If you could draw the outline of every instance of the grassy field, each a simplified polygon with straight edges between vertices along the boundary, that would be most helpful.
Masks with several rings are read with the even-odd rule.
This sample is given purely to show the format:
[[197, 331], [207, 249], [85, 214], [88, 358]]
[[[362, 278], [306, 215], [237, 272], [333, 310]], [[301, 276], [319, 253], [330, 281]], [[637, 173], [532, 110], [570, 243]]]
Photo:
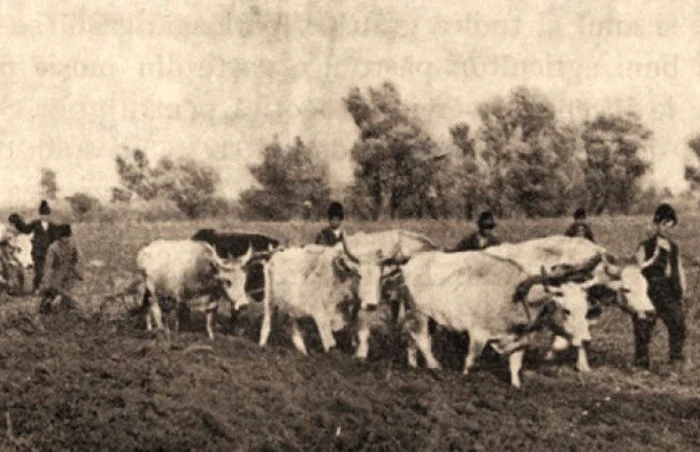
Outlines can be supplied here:
[[[104, 303], [105, 296], [129, 278], [137, 248], [156, 238], [186, 238], [200, 227], [261, 232], [295, 244], [309, 243], [322, 224], [205, 222], [78, 224], [75, 233], [87, 260], [103, 260], [103, 268], [90, 268], [78, 294], [84, 307], [83, 315], [68, 313], [41, 316], [31, 313], [38, 299], [0, 297], [0, 450], [553, 450], [698, 450], [700, 446], [700, 354], [697, 304], [700, 298], [700, 275], [694, 257], [700, 255], [700, 218], [683, 217], [674, 235], [684, 253], [693, 307], [689, 313], [687, 351], [691, 362], [687, 372], [677, 378], [666, 375], [664, 364], [667, 354], [666, 332], [660, 322], [654, 335], [652, 373], [635, 372], [630, 367], [633, 345], [630, 317], [611, 307], [605, 311], [602, 322], [594, 327], [590, 355], [593, 373], [584, 375], [574, 372], [570, 355], [556, 362], [543, 364], [536, 349], [529, 357], [521, 391], [509, 387], [506, 364], [484, 359], [468, 378], [460, 375], [460, 358], [450, 337], [438, 337], [436, 346], [448, 369], [440, 372], [407, 369], [403, 355], [392, 354], [382, 338], [373, 339], [376, 346], [367, 364], [354, 362], [346, 351], [322, 354], [318, 339], [311, 339], [311, 357], [301, 357], [292, 347], [287, 333], [274, 333], [267, 350], [256, 347], [258, 328], [254, 315], [242, 319], [247, 330], [238, 336], [227, 330], [223, 317], [216, 340], [209, 344], [199, 315], [170, 345], [145, 335], [142, 318], [123, 316], [91, 317]], [[647, 217], [594, 218], [592, 222], [598, 241], [617, 256], [631, 256], [648, 227]], [[440, 244], [451, 246], [473, 227], [468, 223], [425, 221], [384, 224], [346, 224], [349, 232], [399, 227], [424, 233]], [[496, 232], [505, 240], [514, 241], [561, 232], [569, 221], [565, 219], [502, 222]], [[124, 307], [113, 306], [109, 312], [120, 314]]]

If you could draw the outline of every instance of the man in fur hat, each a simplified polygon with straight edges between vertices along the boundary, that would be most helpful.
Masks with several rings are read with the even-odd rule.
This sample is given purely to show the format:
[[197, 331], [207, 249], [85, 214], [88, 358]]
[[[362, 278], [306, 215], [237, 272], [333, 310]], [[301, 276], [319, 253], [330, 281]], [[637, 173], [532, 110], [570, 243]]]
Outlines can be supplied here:
[[32, 241], [32, 258], [34, 265], [34, 270], [33, 291], [37, 293], [43, 277], [44, 267], [47, 251], [52, 242], [56, 239], [57, 231], [57, 226], [50, 221], [51, 209], [47, 201], [42, 199], [38, 210], [39, 218], [26, 224], [18, 214], [14, 213], [9, 217], [9, 221], [20, 233], [27, 234], [33, 234]]
[[578, 208], [575, 212], [573, 217], [574, 221], [567, 229], [564, 234], [565, 236], [572, 237], [580, 237], [585, 238], [592, 242], [595, 242], [593, 233], [591, 228], [586, 219], [586, 211], [582, 208]]
[[463, 238], [453, 249], [447, 252], [458, 252], [474, 250], [481, 250], [493, 246], [498, 245], [502, 242], [491, 232], [496, 228], [496, 223], [492, 213], [489, 211], [485, 211], [480, 214], [477, 223], [478, 231]]
[[653, 219], [655, 233], [639, 245], [636, 255], [637, 261], [648, 284], [648, 294], [656, 311], [656, 315], [641, 319], [635, 315], [633, 322], [635, 341], [634, 366], [646, 369], [650, 369], [650, 352], [649, 347], [657, 318], [661, 319], [668, 331], [669, 359], [672, 373], [684, 371], [685, 363], [684, 347], [686, 336], [686, 326], [685, 313], [688, 307], [687, 287], [685, 274], [678, 245], [671, 239], [671, 232], [678, 222], [675, 210], [666, 202], [657, 207]]
[[340, 242], [343, 238], [343, 232], [341, 228], [342, 221], [344, 220], [344, 210], [342, 205], [338, 202], [333, 202], [329, 205], [328, 212], [328, 217], [329, 227], [322, 229], [316, 237], [315, 244], [329, 246], [333, 246]]

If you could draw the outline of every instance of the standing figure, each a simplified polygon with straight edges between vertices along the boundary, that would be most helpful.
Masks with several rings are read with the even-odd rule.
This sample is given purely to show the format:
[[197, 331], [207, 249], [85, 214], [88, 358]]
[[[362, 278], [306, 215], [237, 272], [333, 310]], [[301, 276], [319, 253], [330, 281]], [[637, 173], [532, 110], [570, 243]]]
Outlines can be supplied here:
[[490, 211], [483, 211], [480, 215], [477, 222], [478, 231], [470, 235], [466, 236], [452, 249], [447, 252], [458, 252], [474, 250], [481, 250], [493, 246], [498, 245], [502, 242], [491, 232], [496, 228], [496, 223], [492, 214]]
[[61, 301], [75, 305], [71, 290], [77, 281], [83, 281], [82, 265], [80, 252], [72, 239], [72, 231], [70, 225], [62, 224], [56, 227], [57, 233], [56, 240], [50, 245], [46, 257], [44, 275], [40, 288], [42, 298], [40, 309], [43, 313], [49, 310], [51, 305]]
[[342, 241], [343, 239], [343, 231], [341, 227], [344, 217], [344, 210], [342, 204], [338, 202], [331, 202], [327, 212], [329, 226], [321, 230], [315, 238], [315, 244], [329, 246], [333, 246]]
[[594, 236], [591, 228], [587, 221], [585, 209], [579, 207], [575, 212], [573, 217], [574, 221], [567, 229], [564, 234], [565, 236], [572, 237], [581, 237], [595, 243]]
[[56, 238], [56, 225], [50, 221], [51, 209], [47, 201], [42, 199], [38, 210], [39, 219], [26, 224], [16, 212], [10, 216], [9, 220], [21, 234], [33, 234], [32, 241], [32, 258], [34, 265], [34, 271], [33, 290], [36, 295], [42, 280], [45, 260], [48, 249], [51, 244]]
[[686, 333], [685, 317], [683, 299], [686, 289], [686, 279], [679, 253], [678, 245], [669, 238], [668, 234], [677, 224], [677, 218], [674, 210], [669, 204], [663, 203], [656, 209], [653, 219], [655, 233], [649, 238], [641, 243], [636, 254], [637, 261], [648, 284], [648, 295], [656, 311], [656, 315], [642, 319], [633, 316], [635, 343], [634, 366], [646, 369], [650, 367], [649, 343], [658, 316], [668, 329], [669, 350], [669, 358], [672, 370], [679, 371], [683, 369], [685, 359], [683, 351]]

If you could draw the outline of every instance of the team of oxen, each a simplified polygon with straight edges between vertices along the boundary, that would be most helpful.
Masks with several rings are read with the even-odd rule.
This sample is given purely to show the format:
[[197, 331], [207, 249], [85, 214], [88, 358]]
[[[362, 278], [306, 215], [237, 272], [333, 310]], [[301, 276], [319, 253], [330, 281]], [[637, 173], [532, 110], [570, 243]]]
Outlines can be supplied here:
[[249, 303], [263, 303], [259, 345], [266, 346], [277, 311], [292, 318], [292, 343], [301, 353], [308, 354], [299, 319], [313, 317], [325, 352], [336, 346], [335, 331], [350, 330], [356, 359], [367, 359], [371, 332], [388, 326], [398, 328], [408, 337], [407, 358], [409, 365], [416, 368], [420, 351], [428, 368], [441, 367], [432, 350], [431, 321], [450, 330], [467, 333], [470, 341], [463, 368], [466, 375], [487, 344], [508, 358], [512, 385], [519, 387], [523, 356], [535, 333], [545, 330], [553, 332], [553, 349], [577, 348], [577, 369], [583, 372], [590, 370], [584, 344], [591, 339], [589, 327], [601, 313], [601, 303], [615, 304], [631, 315], [645, 316], [654, 312], [647, 295], [645, 281], [636, 265], [618, 265], [603, 247], [579, 238], [553, 236], [512, 244], [505, 244], [483, 250], [454, 253], [444, 252], [426, 236], [403, 230], [351, 234], [335, 247], [314, 245], [283, 247], [278, 240], [258, 234], [221, 234], [207, 228], [196, 233], [190, 240], [156, 240], [139, 251], [136, 261], [143, 278], [143, 298], [147, 311], [147, 329], [163, 329], [162, 307], [189, 307], [205, 312], [208, 337], [214, 338], [214, 315], [221, 301], [229, 301], [233, 320]]

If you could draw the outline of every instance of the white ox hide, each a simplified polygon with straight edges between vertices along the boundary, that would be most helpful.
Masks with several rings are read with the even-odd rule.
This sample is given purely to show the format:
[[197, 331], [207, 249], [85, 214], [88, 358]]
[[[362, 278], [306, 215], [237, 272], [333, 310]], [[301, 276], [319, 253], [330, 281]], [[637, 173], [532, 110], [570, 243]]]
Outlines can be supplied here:
[[507, 243], [487, 248], [483, 252], [496, 256], [512, 260], [518, 264], [529, 274], [533, 276], [541, 274], [543, 267], [546, 272], [550, 272], [562, 266], [577, 268], [588, 264], [599, 258], [591, 272], [592, 278], [586, 282], [586, 287], [599, 283], [605, 284], [611, 280], [611, 273], [619, 273], [619, 269], [609, 262], [605, 248], [590, 241], [579, 237], [569, 237], [561, 235], [554, 235], [546, 237], [533, 239], [518, 243]]
[[259, 345], [265, 347], [270, 333], [272, 312], [275, 307], [280, 311], [289, 315], [294, 319], [292, 337], [294, 346], [303, 354], [307, 354], [307, 349], [296, 319], [304, 317], [312, 317], [317, 326], [323, 347], [326, 352], [336, 345], [332, 332], [341, 330], [351, 322], [350, 317], [344, 308], [348, 301], [358, 297], [360, 301], [360, 309], [367, 305], [375, 306], [379, 303], [382, 257], [375, 254], [370, 256], [350, 254], [345, 244], [341, 243], [334, 247], [314, 245], [290, 248], [274, 253], [265, 266], [265, 294], [263, 302], [263, 317]]
[[163, 328], [161, 304], [165, 296], [174, 300], [175, 308], [180, 309], [183, 303], [206, 299], [205, 304], [194, 306], [195, 310], [204, 311], [206, 315], [206, 327], [209, 338], [213, 340], [213, 318], [220, 299], [227, 297], [235, 310], [247, 302], [244, 287], [246, 275], [245, 266], [252, 256], [251, 248], [243, 257], [229, 261], [224, 261], [218, 257], [213, 247], [206, 243], [187, 240], [157, 240], [142, 248], [137, 255], [136, 263], [145, 278], [144, 301], [150, 297], [149, 312], [146, 317], [148, 330], [152, 329], [151, 318], [159, 329]]
[[26, 272], [33, 268], [32, 249], [32, 242], [33, 234], [26, 235], [18, 233], [14, 227], [4, 224], [0, 224], [0, 283], [6, 284], [10, 284], [11, 280], [10, 273], [14, 272], [17, 276], [18, 289], [24, 289], [24, 282], [26, 278]]
[[532, 277], [516, 263], [481, 252], [452, 253], [426, 252], [414, 256], [403, 268], [403, 277], [411, 297], [411, 308], [407, 313], [406, 326], [412, 339], [408, 349], [408, 362], [414, 368], [417, 364], [417, 348], [421, 351], [429, 368], [440, 368], [439, 364], [432, 352], [432, 341], [428, 329], [428, 319], [432, 317], [438, 324], [459, 332], [467, 332], [469, 336], [469, 347], [464, 366], [464, 375], [468, 372], [488, 342], [493, 344], [496, 351], [509, 356], [511, 384], [520, 388], [520, 371], [525, 348], [529, 341], [530, 332], [543, 327], [557, 328], [563, 334], [578, 348], [582, 370], [587, 370], [587, 363], [582, 342], [590, 337], [588, 324], [585, 317], [587, 304], [582, 292], [574, 285], [564, 284], [560, 287], [562, 293], [547, 299], [531, 300], [526, 296], [532, 284], [545, 281], [544, 277]]
[[[439, 247], [426, 236], [407, 230], [394, 229], [371, 233], [359, 232], [345, 238], [349, 247], [355, 254], [368, 255], [380, 254], [385, 258], [384, 262], [397, 264], [418, 254], [427, 251], [439, 250]], [[357, 346], [354, 357], [360, 359], [366, 359], [369, 352], [369, 344], [370, 330], [374, 328], [386, 328], [388, 318], [403, 318], [404, 303], [399, 303], [397, 290], [401, 290], [395, 283], [384, 286], [390, 293], [385, 293], [388, 303], [382, 303], [380, 311], [371, 306], [367, 309], [361, 309], [358, 313], [357, 336]], [[397, 270], [397, 265], [389, 265], [386, 270]], [[395, 313], [385, 312], [390, 310], [395, 307]]]

